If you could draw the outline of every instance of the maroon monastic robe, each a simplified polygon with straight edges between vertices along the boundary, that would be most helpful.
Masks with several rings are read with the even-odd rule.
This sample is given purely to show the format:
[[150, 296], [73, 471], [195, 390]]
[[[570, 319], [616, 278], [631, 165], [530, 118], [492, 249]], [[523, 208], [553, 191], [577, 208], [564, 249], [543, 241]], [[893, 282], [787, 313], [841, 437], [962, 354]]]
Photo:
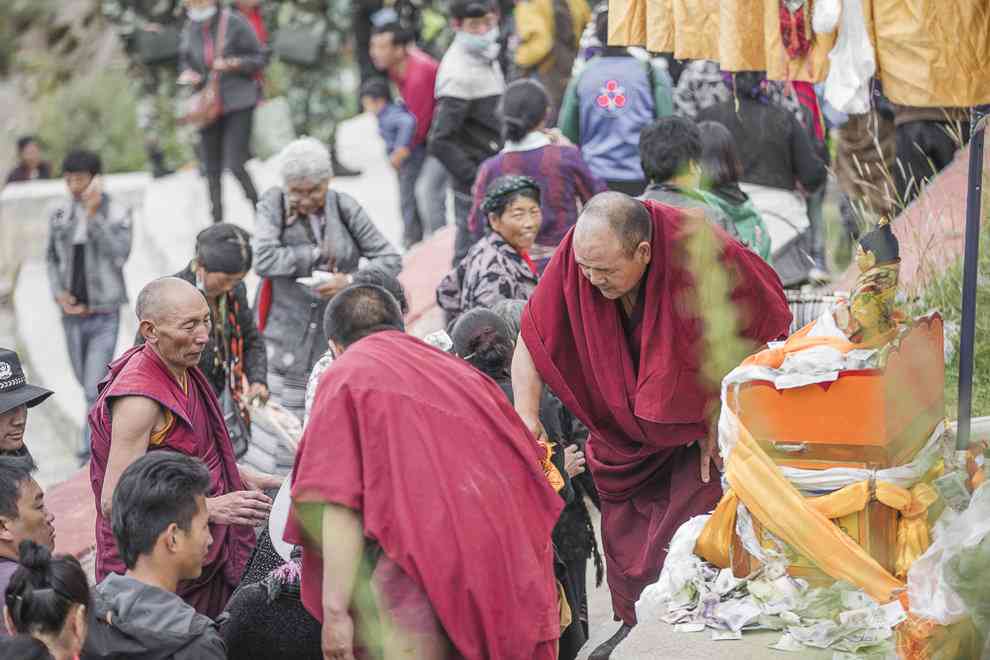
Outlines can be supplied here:
[[388, 330], [366, 337], [348, 348], [322, 378], [292, 473], [292, 499], [301, 517], [291, 517], [284, 539], [303, 545], [302, 600], [309, 613], [321, 621], [322, 560], [318, 544], [320, 529], [304, 529], [302, 503], [335, 503], [360, 512], [365, 537], [379, 546], [386, 557], [420, 586], [460, 659], [547, 660], [555, 657], [555, 643], [560, 631], [550, 535], [563, 504], [540, 469], [541, 450], [498, 386], [461, 359], [449, 356], [410, 336]]
[[[652, 259], [641, 286], [638, 307], [627, 319], [619, 301], [609, 301], [583, 276], [573, 256], [571, 231], [561, 244], [523, 313], [521, 334], [543, 380], [592, 431], [587, 448], [588, 461], [602, 500], [603, 540], [615, 616], [630, 625], [636, 624], [635, 603], [644, 587], [657, 580], [673, 533], [687, 518], [710, 511], [722, 495], [715, 467], [709, 484], [701, 483], [698, 440], [706, 434], [705, 409], [716, 400], [718, 387], [702, 384], [701, 323], [693, 314], [695, 292], [692, 277], [685, 268], [685, 240], [705, 219], [652, 201], [643, 202], [653, 218]], [[759, 257], [719, 229], [712, 227], [722, 262], [735, 286], [731, 297], [739, 314], [741, 335], [759, 344], [786, 335], [791, 318], [778, 275]]]
[[[110, 404], [113, 399], [125, 396], [143, 396], [154, 400], [174, 415], [175, 421], [162, 442], [148, 447], [149, 451], [167, 449], [202, 459], [210, 471], [212, 484], [208, 498], [245, 489], [239, 474], [233, 449], [216, 395], [205, 377], [197, 367], [187, 370], [187, 393], [183, 391], [162, 360], [148, 345], [142, 345], [131, 349], [110, 365], [109, 375], [99, 384], [99, 397], [89, 415], [92, 440], [90, 476], [97, 509], [96, 532], [97, 549], [95, 578], [100, 582], [109, 572], [125, 574], [126, 568], [117, 551], [110, 522], [103, 517], [100, 503], [111, 443], [111, 421]], [[213, 540], [201, 577], [180, 583], [177, 593], [200, 612], [214, 619], [222, 612], [234, 588], [238, 585], [255, 542], [253, 528], [210, 523]]]

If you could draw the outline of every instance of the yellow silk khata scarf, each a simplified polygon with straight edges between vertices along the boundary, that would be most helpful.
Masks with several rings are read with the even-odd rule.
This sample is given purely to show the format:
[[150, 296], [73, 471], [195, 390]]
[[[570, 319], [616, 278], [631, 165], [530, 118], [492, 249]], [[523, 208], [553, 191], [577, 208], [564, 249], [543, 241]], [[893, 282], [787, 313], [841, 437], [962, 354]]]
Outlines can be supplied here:
[[833, 578], [846, 581], [861, 589], [878, 602], [885, 603], [895, 599], [897, 591], [905, 587], [904, 582], [890, 574], [874, 559], [830, 521], [863, 509], [873, 497], [902, 513], [897, 540], [896, 573], [902, 579], [913, 561], [927, 550], [930, 543], [926, 512], [929, 506], [937, 500], [937, 493], [929, 484], [921, 483], [908, 490], [883, 482], [876, 483], [872, 488], [869, 482], [856, 483], [822, 497], [806, 498], [788, 481], [743, 425], [735, 419], [738, 435], [726, 467], [726, 478], [731, 488], [726, 492], [696, 543], [695, 553], [722, 569], [730, 566], [729, 552], [735, 527], [737, 504], [741, 501], [761, 524]]

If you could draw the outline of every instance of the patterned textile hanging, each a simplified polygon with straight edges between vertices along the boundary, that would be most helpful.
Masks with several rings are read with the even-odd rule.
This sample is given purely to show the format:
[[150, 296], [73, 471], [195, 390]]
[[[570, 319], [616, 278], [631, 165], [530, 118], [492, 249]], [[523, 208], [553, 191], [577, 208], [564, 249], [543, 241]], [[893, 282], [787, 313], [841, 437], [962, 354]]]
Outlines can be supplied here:
[[812, 0], [779, 0], [779, 18], [782, 41], [789, 59], [797, 59], [805, 56], [810, 50], [812, 43], [812, 34], [810, 28], [810, 20], [812, 13]]

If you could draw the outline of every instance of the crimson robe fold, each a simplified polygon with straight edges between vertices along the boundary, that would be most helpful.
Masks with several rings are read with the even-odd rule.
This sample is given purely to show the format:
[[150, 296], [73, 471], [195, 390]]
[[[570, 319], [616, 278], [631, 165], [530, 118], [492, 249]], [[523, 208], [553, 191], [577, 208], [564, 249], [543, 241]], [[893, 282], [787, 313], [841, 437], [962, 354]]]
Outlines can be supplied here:
[[[462, 360], [443, 353], [410, 336], [389, 330], [368, 336], [349, 347], [322, 377], [292, 473], [292, 497], [296, 512], [303, 503], [343, 505], [360, 513], [366, 538], [378, 544], [385, 555], [422, 588], [460, 658], [520, 660], [551, 656], [560, 631], [550, 535], [563, 504], [542, 473], [540, 448], [497, 385]], [[306, 529], [294, 514], [286, 527], [285, 540], [303, 545], [302, 601], [310, 613], [321, 621], [322, 559], [318, 549], [319, 529]]]
[[[154, 400], [174, 417], [173, 425], [163, 440], [148, 447], [148, 451], [167, 449], [201, 459], [206, 465], [211, 475], [211, 489], [206, 497], [216, 497], [234, 491], [245, 490], [221, 410], [213, 389], [197, 366], [187, 371], [187, 393], [182, 389], [160, 357], [147, 344], [131, 348], [110, 365], [108, 376], [99, 384], [99, 396], [88, 417], [92, 438], [92, 460], [90, 464], [90, 478], [96, 502], [96, 578], [98, 582], [111, 573], [125, 574], [126, 568], [118, 553], [109, 520], [102, 515], [101, 495], [109, 457], [112, 432], [110, 404], [114, 399], [126, 396], [141, 396]], [[199, 612], [213, 618], [219, 616], [240, 580], [255, 543], [254, 529], [248, 527], [210, 523], [213, 540], [200, 578], [180, 583], [177, 593]]]
[[[634, 604], [643, 588], [658, 578], [672, 534], [689, 517], [711, 511], [721, 495], [716, 469], [709, 484], [700, 482], [698, 441], [707, 433], [706, 410], [718, 398], [717, 384], [703, 383], [702, 321], [695, 315], [696, 290], [687, 263], [686, 240], [706, 222], [702, 217], [652, 201], [643, 202], [653, 221], [652, 259], [640, 288], [642, 318], [627, 336], [619, 301], [608, 301], [582, 274], [572, 251], [573, 231], [565, 237], [523, 313], [520, 333], [543, 380], [591, 431], [587, 459], [602, 499], [603, 537], [615, 615], [629, 625], [636, 624]], [[722, 264], [734, 286], [730, 296], [739, 316], [740, 335], [759, 345], [786, 335], [792, 318], [777, 274], [757, 255], [716, 227], [710, 225]], [[639, 341], [639, 364], [634, 364], [629, 338]]]

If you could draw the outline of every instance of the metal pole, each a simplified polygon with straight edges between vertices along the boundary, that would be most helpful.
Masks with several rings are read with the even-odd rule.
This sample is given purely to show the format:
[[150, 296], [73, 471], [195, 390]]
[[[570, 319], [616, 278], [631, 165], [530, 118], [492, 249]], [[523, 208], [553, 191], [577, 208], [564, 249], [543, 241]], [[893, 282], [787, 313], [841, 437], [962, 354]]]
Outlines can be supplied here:
[[981, 106], [973, 110], [972, 125], [973, 129], [970, 142], [963, 276], [959, 365], [957, 450], [968, 450], [970, 440], [972, 405], [972, 385], [974, 365], [974, 352], [980, 234], [984, 143], [987, 122], [981, 121], [990, 107]]

